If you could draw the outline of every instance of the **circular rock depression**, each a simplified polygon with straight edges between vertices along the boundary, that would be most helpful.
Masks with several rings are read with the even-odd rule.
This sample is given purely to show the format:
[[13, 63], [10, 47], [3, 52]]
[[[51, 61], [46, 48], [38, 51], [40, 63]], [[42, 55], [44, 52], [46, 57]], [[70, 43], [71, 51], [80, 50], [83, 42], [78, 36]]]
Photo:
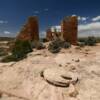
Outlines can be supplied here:
[[71, 71], [67, 71], [63, 68], [47, 68], [49, 69], [45, 69], [42, 74], [44, 75], [42, 75], [45, 80], [49, 83], [56, 86], [63, 87], [67, 87], [71, 84], [73, 84], [77, 83], [78, 79], [77, 74], [75, 73], [69, 72]]

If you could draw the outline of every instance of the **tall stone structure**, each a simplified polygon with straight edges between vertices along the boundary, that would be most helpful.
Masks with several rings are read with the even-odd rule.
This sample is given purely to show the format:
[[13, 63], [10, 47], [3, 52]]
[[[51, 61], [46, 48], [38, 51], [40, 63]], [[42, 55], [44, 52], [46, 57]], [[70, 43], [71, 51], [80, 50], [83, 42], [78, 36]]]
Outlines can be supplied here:
[[61, 36], [63, 40], [67, 41], [74, 45], [78, 44], [77, 43], [77, 39], [78, 27], [78, 21], [77, 16], [72, 16], [64, 18], [62, 22], [61, 23], [61, 31], [62, 35], [61, 33], [62, 36]]
[[18, 40], [24, 40], [35, 41], [39, 41], [39, 31], [38, 18], [35, 16], [31, 16], [30, 18], [29, 16], [27, 23], [25, 24], [16, 38]]
[[48, 41], [52, 41], [53, 39], [51, 28], [48, 28], [46, 32], [46, 40]]

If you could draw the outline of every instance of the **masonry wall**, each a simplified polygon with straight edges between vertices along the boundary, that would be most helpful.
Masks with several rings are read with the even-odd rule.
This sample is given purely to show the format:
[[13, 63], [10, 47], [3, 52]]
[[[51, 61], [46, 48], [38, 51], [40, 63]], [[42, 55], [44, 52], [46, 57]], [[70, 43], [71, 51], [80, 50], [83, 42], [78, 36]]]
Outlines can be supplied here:
[[62, 35], [61, 33], [62, 36], [61, 36], [63, 40], [67, 41], [74, 45], [78, 44], [77, 43], [77, 39], [78, 27], [78, 21], [77, 16], [70, 16], [72, 17], [68, 17], [64, 18], [62, 22], [61, 23], [61, 31]]
[[35, 16], [31, 16], [33, 17], [29, 17], [27, 22], [23, 27], [19, 33], [17, 37], [17, 39], [22, 40], [26, 40], [35, 41], [39, 41], [39, 31], [38, 18]]

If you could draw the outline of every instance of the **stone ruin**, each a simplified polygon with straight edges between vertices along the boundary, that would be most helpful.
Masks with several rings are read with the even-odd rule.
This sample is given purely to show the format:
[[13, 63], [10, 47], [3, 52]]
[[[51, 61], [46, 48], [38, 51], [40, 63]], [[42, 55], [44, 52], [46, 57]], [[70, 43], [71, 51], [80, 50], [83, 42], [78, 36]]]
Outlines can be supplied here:
[[39, 41], [39, 29], [38, 18], [36, 16], [32, 16], [30, 17], [29, 17], [27, 22], [23, 27], [19, 33], [16, 39], [18, 40], [22, 40], [35, 41]]
[[64, 18], [62, 22], [61, 23], [61, 31], [62, 35], [61, 33], [63, 39], [66, 41], [70, 42], [71, 44], [76, 45], [77, 43], [77, 39], [78, 27], [78, 23], [77, 16], [70, 16], [72, 17], [68, 17]]
[[46, 40], [48, 41], [52, 41], [53, 39], [52, 32], [50, 28], [48, 30], [47, 28], [46, 35]]
[[[68, 17], [65, 17], [61, 22], [61, 30], [59, 31], [56, 30], [56, 27], [53, 32], [50, 27], [49, 29], [48, 29], [46, 33], [46, 40], [49, 41], [56, 40], [54, 39], [60, 38], [60, 39], [68, 42], [74, 45], [78, 44], [77, 43], [77, 39], [78, 27], [78, 23], [77, 16], [72, 16]], [[23, 27], [16, 38], [18, 40], [28, 40], [34, 42], [40, 41], [39, 40], [39, 29], [38, 18], [36, 16], [32, 16], [30, 17], [29, 17], [27, 22]]]
[[77, 16], [72, 16], [64, 18], [61, 22], [61, 31], [59, 32], [56, 31], [52, 32], [51, 29], [48, 29], [46, 33], [46, 37], [47, 41], [52, 41], [54, 39], [56, 38], [54, 37], [59, 38], [64, 41], [66, 41], [74, 45], [78, 44], [77, 43], [77, 39], [78, 27], [78, 23]]
[[57, 32], [56, 27], [53, 32], [51, 29], [52, 28], [49, 28], [46, 33], [47, 33], [46, 36], [47, 41], [50, 41], [55, 40], [61, 37], [61, 32]]

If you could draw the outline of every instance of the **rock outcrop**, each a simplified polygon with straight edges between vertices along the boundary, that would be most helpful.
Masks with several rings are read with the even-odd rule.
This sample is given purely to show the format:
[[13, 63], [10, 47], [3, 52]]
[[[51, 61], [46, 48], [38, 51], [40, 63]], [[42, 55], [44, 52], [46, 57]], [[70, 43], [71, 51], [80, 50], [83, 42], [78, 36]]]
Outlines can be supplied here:
[[69, 17], [65, 17], [61, 23], [61, 31], [62, 35], [61, 33], [63, 39], [66, 41], [70, 42], [71, 44], [76, 45], [77, 43], [77, 39], [78, 27], [78, 23], [77, 16], [73, 16]]
[[29, 17], [27, 22], [23, 27], [19, 33], [16, 39], [19, 40], [24, 40], [35, 41], [39, 41], [39, 29], [38, 20], [36, 16], [32, 16], [30, 17]]

